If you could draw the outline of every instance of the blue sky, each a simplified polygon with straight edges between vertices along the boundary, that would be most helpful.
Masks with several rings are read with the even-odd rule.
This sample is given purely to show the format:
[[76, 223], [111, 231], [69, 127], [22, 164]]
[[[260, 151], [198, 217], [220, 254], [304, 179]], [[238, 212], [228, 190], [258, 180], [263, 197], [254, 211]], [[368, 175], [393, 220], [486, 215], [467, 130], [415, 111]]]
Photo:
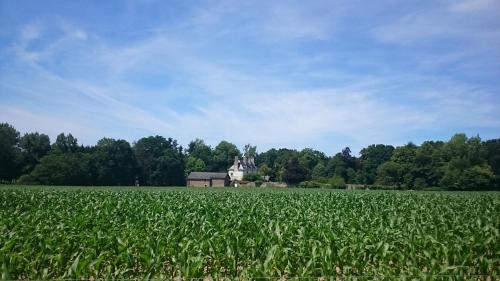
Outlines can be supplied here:
[[500, 137], [500, 0], [363, 1], [239, 1], [16, 1], [0, 0], [0, 121], [10, 123], [23, 133], [37, 131], [49, 134], [52, 141], [59, 132], [71, 132], [84, 144], [93, 144], [104, 136], [134, 141], [141, 137], [156, 134], [175, 138], [184, 146], [197, 137], [214, 146], [223, 139], [241, 146], [247, 143], [257, 145], [259, 152], [274, 147], [302, 148], [309, 147], [333, 154], [348, 145], [356, 152], [370, 144], [379, 143], [398, 145], [411, 141], [418, 143], [424, 140], [446, 140], [458, 131], [480, 136], [484, 139]]

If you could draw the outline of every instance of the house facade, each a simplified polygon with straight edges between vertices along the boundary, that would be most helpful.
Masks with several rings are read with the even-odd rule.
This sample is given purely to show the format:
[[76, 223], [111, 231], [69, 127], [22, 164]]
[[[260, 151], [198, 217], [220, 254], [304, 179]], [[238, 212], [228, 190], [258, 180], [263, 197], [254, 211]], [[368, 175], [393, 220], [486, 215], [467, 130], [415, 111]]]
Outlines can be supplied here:
[[230, 179], [227, 173], [204, 172], [191, 172], [187, 178], [187, 187], [221, 187], [228, 186]]
[[250, 159], [243, 158], [241, 161], [238, 156], [235, 156], [234, 162], [232, 166], [228, 169], [228, 172], [230, 179], [232, 182], [237, 181], [242, 181], [245, 174], [252, 173], [257, 173], [258, 169], [259, 168], [255, 165], [254, 158], [248, 158]]

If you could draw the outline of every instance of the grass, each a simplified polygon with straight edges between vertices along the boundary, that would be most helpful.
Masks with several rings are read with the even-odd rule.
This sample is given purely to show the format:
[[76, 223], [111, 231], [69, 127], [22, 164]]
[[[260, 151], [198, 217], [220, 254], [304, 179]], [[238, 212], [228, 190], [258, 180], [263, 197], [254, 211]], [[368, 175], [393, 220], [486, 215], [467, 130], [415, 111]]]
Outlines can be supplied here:
[[169, 278], [182, 277], [211, 278], [238, 277], [245, 279], [260, 277], [354, 277], [383, 279], [418, 278], [430, 279], [454, 277], [479, 278], [499, 278], [500, 249], [500, 192], [435, 192], [357, 191], [294, 189], [226, 188], [201, 189], [142, 187], [82, 187], [2, 186], [0, 190], [0, 259], [2, 279], [127, 278]]

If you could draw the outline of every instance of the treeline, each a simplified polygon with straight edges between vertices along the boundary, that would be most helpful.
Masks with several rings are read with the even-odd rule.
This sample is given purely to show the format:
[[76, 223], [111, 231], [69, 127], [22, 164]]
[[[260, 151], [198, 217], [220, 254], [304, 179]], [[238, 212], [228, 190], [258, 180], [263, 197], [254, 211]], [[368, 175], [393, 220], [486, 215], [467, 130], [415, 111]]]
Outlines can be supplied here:
[[12, 126], [3, 122], [0, 126], [0, 180], [5, 183], [60, 185], [133, 185], [138, 181], [141, 185], [164, 186], [175, 186], [184, 185], [186, 176], [190, 171], [226, 171], [232, 164], [235, 156], [254, 157], [261, 176], [266, 176], [272, 181], [284, 181], [291, 185], [297, 185], [305, 187], [343, 187], [346, 183], [353, 184], [378, 185], [404, 189], [419, 189], [427, 187], [441, 187], [452, 190], [483, 190], [500, 189], [500, 139], [482, 141], [478, 136], [469, 138], [464, 134], [457, 134], [448, 141], [427, 141], [418, 146], [412, 143], [397, 147], [381, 144], [369, 146], [361, 150], [359, 157], [353, 156], [348, 147], [330, 157], [319, 151], [308, 148], [299, 151], [288, 149], [272, 149], [258, 154], [255, 146], [246, 145], [242, 152], [233, 144], [223, 140], [213, 148], [199, 139], [194, 140], [184, 149], [175, 139], [153, 136], [142, 138], [132, 144], [124, 140], [105, 138], [99, 140], [95, 146], [83, 146], [70, 134], [59, 134], [53, 144], [47, 135], [38, 133], [28, 133], [23, 136]]

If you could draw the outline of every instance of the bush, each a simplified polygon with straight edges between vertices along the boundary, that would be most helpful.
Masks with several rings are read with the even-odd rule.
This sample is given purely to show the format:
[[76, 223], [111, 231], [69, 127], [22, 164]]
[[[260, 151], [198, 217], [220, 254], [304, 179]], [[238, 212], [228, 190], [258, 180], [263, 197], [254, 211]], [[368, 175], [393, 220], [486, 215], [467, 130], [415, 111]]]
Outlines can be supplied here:
[[243, 180], [246, 181], [250, 182], [261, 181], [262, 179], [262, 177], [257, 173], [248, 173], [243, 176]]
[[414, 182], [414, 186], [415, 188], [416, 189], [420, 190], [428, 186], [426, 180], [423, 178], [416, 178]]
[[339, 176], [335, 176], [329, 179], [328, 180], [328, 184], [331, 185], [331, 188], [344, 189], [346, 188], [346, 186], [345, 182], [343, 178]]
[[372, 185], [368, 186], [369, 189], [374, 190], [394, 190], [398, 188], [395, 186], [384, 185], [374, 184], [376, 185]]
[[303, 181], [296, 187], [303, 188], [331, 188], [331, 186], [332, 185], [323, 183], [316, 181]]

